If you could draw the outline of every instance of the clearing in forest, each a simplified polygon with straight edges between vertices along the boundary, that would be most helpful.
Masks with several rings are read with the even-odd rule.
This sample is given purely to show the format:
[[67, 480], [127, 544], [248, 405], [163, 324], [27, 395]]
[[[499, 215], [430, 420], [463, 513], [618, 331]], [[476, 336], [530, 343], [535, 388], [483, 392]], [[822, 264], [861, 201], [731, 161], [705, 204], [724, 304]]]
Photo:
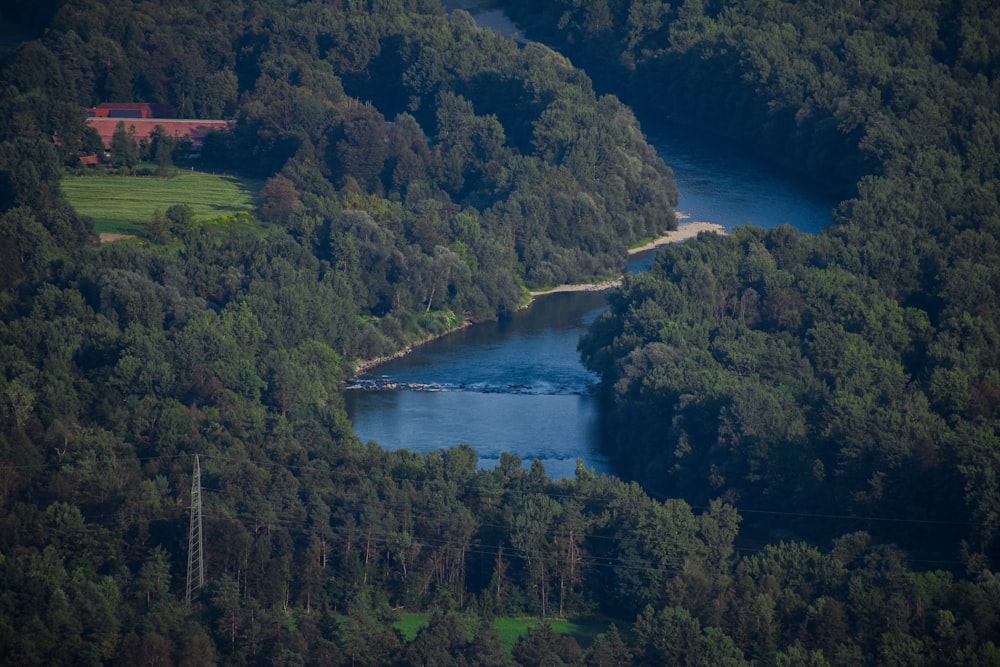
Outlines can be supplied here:
[[60, 183], [65, 196], [78, 213], [93, 218], [97, 233], [131, 234], [141, 230], [143, 225], [150, 220], [156, 211], [163, 213], [173, 205], [185, 204], [193, 208], [195, 220], [202, 221], [238, 216], [255, 208], [261, 185], [258, 181], [194, 171], [178, 171], [169, 176], [65, 176]]

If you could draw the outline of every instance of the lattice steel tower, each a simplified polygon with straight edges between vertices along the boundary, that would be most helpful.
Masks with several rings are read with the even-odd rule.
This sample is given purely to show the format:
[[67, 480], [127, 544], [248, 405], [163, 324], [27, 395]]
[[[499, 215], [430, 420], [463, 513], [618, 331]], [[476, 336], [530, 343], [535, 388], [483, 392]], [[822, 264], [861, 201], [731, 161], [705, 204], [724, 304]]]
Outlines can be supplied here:
[[195, 454], [192, 479], [191, 496], [189, 541], [187, 577], [187, 604], [190, 605], [193, 596], [204, 584], [203, 536], [202, 523], [202, 509], [199, 456]]

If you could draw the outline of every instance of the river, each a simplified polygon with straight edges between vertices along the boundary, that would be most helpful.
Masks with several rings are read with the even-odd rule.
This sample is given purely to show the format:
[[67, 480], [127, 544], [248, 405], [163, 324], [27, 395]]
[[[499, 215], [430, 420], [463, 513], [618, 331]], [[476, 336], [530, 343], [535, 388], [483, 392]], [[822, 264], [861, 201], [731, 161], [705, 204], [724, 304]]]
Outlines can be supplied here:
[[[417, 348], [411, 354], [383, 365], [361, 379], [361, 387], [346, 391], [346, 407], [356, 433], [364, 441], [372, 440], [389, 449], [405, 448], [423, 453], [467, 443], [478, 453], [480, 467], [492, 468], [505, 450], [527, 462], [538, 458], [552, 478], [572, 477], [578, 460], [597, 473], [615, 473], [601, 449], [600, 415], [595, 390], [598, 378], [581, 365], [576, 347], [580, 336], [606, 306], [606, 295], [592, 291], [546, 295], [511, 319], [467, 328]], [[694, 220], [720, 223], [729, 230], [748, 222], [766, 228], [787, 224], [814, 234], [829, 224], [834, 203], [785, 174], [725, 146], [703, 140], [684, 129], [665, 127], [647, 130], [650, 142], [674, 171], [680, 195], [678, 209]], [[465, 4], [478, 23], [510, 34], [517, 29], [497, 10], [479, 11], [466, 0]], [[653, 259], [650, 254], [630, 261], [629, 271], [645, 270]]]

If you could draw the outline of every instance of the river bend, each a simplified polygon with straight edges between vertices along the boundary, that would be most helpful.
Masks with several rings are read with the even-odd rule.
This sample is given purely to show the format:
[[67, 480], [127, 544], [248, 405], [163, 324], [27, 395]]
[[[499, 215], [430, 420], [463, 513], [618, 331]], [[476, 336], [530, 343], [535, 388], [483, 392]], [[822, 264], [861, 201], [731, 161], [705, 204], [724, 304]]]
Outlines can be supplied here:
[[[423, 453], [468, 443], [478, 454], [481, 467], [494, 468], [502, 451], [515, 454], [527, 462], [538, 458], [551, 476], [558, 478], [573, 476], [578, 458], [597, 473], [615, 473], [602, 453], [599, 406], [595, 393], [598, 377], [582, 366], [576, 349], [579, 338], [606, 306], [606, 294], [591, 292], [571, 292], [543, 296], [511, 319], [469, 327], [416, 348], [410, 355], [385, 363], [347, 386], [346, 406], [357, 436], [390, 449], [404, 448]], [[680, 194], [679, 208], [693, 220], [719, 223], [729, 230], [749, 222], [768, 229], [785, 223], [814, 234], [829, 224], [834, 203], [766, 164], [678, 128], [645, 128], [662, 158], [673, 169]], [[473, 0], [464, 3], [478, 23], [509, 34], [517, 30], [500, 11], [477, 9]], [[645, 270], [653, 259], [649, 256], [633, 259], [629, 271]]]

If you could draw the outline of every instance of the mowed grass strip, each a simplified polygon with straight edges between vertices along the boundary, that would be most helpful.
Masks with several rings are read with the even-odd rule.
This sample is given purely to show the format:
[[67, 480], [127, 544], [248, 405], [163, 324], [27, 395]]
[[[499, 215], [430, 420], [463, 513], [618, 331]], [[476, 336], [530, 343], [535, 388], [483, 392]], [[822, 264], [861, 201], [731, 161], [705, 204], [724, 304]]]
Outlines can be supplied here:
[[99, 231], [129, 233], [136, 231], [158, 211], [162, 213], [175, 204], [186, 204], [194, 210], [196, 220], [208, 220], [256, 208], [261, 182], [200, 172], [178, 172], [170, 177], [142, 176], [65, 176], [61, 182], [63, 192], [78, 213], [91, 217]]

